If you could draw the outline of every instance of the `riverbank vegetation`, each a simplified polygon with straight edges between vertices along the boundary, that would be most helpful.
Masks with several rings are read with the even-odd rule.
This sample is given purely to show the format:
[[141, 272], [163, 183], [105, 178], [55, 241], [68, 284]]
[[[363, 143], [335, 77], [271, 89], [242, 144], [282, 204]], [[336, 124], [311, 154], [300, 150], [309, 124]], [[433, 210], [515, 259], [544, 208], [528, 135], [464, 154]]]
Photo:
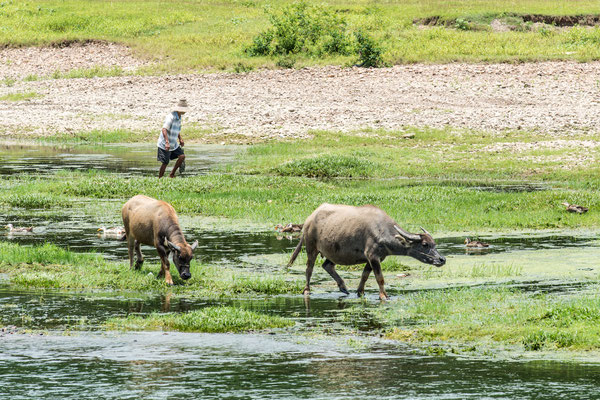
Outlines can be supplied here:
[[406, 293], [395, 301], [377, 308], [352, 307], [340, 316], [341, 320], [357, 329], [364, 328], [366, 322], [373, 328], [381, 329], [387, 338], [405, 342], [440, 346], [440, 352], [450, 351], [454, 348], [480, 350], [502, 346], [514, 346], [525, 351], [551, 350], [600, 351], [600, 332], [598, 328], [600, 313], [597, 284], [573, 292], [560, 295], [502, 287], [456, 288]]
[[[126, 2], [42, 0], [28, 3], [7, 0], [0, 5], [3, 27], [0, 31], [0, 46], [67, 46], [73, 43], [100, 40], [121, 43], [131, 47], [138, 57], [152, 61], [151, 65], [140, 69], [141, 73], [176, 72], [225, 69], [243, 72], [260, 67], [299, 67], [307, 65], [339, 64], [343, 65], [366, 64], [365, 46], [375, 51], [380, 48], [382, 64], [422, 62], [486, 61], [499, 62], [554, 60], [592, 60], [600, 58], [599, 33], [595, 18], [600, 12], [597, 2], [589, 1], [554, 3], [536, 0], [507, 3], [483, 0], [471, 1], [407, 1], [400, 3], [373, 3], [365, 0], [351, 1], [336, 0], [318, 3], [319, 11], [331, 24], [318, 24], [319, 32], [325, 35], [306, 46], [296, 46], [294, 39], [302, 35], [306, 26], [294, 25], [293, 11], [299, 3], [290, 1], [278, 2], [276, 6], [264, 0], [209, 2], [146, 1]], [[300, 51], [279, 52], [290, 46]], [[324, 29], [332, 26], [345, 28], [341, 30]], [[317, 3], [307, 2], [309, 11]], [[548, 16], [552, 18], [531, 18], [537, 15]], [[283, 38], [273, 43], [275, 37]]]
[[[448, 232], [571, 228], [600, 228], [600, 215], [594, 211], [599, 201], [596, 195], [600, 174], [595, 135], [574, 135], [568, 139], [554, 139], [530, 132], [508, 132], [497, 134], [456, 130], [410, 129], [408, 139], [405, 132], [385, 131], [347, 133], [315, 132], [312, 138], [261, 144], [239, 149], [237, 160], [210, 174], [157, 182], [154, 177], [116, 178], [113, 174], [100, 171], [59, 171], [53, 176], [30, 177], [17, 175], [3, 179], [2, 186], [7, 189], [0, 194], [0, 205], [30, 209], [50, 206], [55, 201], [57, 206], [70, 206], [74, 200], [96, 199], [125, 200], [139, 193], [169, 201], [180, 214], [220, 217], [247, 221], [269, 227], [284, 221], [300, 223], [322, 202], [359, 205], [370, 204], [379, 206], [409, 229], [416, 230], [421, 224], [433, 233]], [[566, 213], [563, 202], [585, 205], [591, 209], [586, 215]], [[119, 203], [112, 203], [114, 214], [118, 215]]]
[[263, 331], [268, 329], [292, 327], [295, 323], [289, 319], [233, 307], [208, 307], [184, 313], [169, 313], [165, 314], [155, 313], [146, 316], [130, 315], [126, 317], [110, 318], [105, 322], [104, 327], [109, 330], [130, 331], [150, 331], [155, 330], [189, 332], [218, 333], [235, 333], [251, 331]]
[[209, 266], [193, 261], [190, 270], [193, 276], [185, 283], [180, 279], [173, 264], [171, 269], [173, 278], [176, 285], [171, 287], [165, 284], [164, 279], [156, 279], [160, 268], [160, 262], [146, 262], [140, 271], [131, 270], [127, 263], [118, 263], [107, 261], [100, 254], [75, 253], [50, 244], [32, 247], [0, 242], [0, 272], [8, 275], [10, 284], [21, 288], [75, 290], [92, 290], [96, 289], [144, 292], [170, 292], [186, 296], [217, 297], [236, 295], [273, 295], [289, 293], [300, 293], [303, 283], [300, 279], [282, 274], [273, 273], [269, 274], [237, 271], [221, 266]]

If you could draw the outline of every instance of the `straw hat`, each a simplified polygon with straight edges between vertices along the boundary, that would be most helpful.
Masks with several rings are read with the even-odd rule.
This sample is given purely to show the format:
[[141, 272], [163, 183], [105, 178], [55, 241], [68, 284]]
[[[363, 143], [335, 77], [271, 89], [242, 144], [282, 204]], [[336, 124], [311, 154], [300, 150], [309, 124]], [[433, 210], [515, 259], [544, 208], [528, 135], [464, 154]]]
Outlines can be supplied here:
[[176, 106], [174, 107], [172, 111], [183, 112], [187, 112], [188, 110], [188, 105], [186, 99], [180, 99]]

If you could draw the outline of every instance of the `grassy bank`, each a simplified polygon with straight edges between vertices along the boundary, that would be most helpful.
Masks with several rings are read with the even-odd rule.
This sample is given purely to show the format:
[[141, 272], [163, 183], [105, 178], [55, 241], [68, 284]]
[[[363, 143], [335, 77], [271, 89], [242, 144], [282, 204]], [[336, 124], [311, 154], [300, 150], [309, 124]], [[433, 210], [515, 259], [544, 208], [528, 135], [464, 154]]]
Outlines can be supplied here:
[[463, 348], [474, 346], [483, 350], [487, 347], [512, 346], [528, 351], [546, 350], [595, 351], [600, 350], [600, 332], [598, 326], [600, 320], [598, 286], [592, 286], [589, 290], [569, 295], [545, 294], [500, 288], [466, 288], [429, 291], [406, 294], [396, 301], [375, 309], [352, 308], [342, 319], [350, 322], [356, 320], [354, 315], [368, 314], [368, 318], [362, 318], [373, 326], [384, 330], [386, 337], [394, 340], [418, 343], [442, 344], [444, 352], [457, 345]]
[[216, 297], [236, 295], [272, 295], [288, 293], [299, 293], [304, 285], [301, 281], [286, 275], [272, 273], [266, 274], [235, 271], [224, 267], [208, 266], [193, 261], [191, 265], [192, 278], [184, 282], [179, 277], [173, 264], [171, 270], [176, 286], [170, 287], [165, 284], [164, 279], [156, 279], [160, 265], [146, 262], [140, 271], [130, 270], [127, 263], [115, 263], [104, 260], [100, 255], [75, 253], [49, 244], [33, 247], [27, 247], [0, 241], [0, 273], [8, 274], [11, 284], [22, 288], [84, 290], [103, 289], [148, 292], [172, 292], [189, 296]]
[[[358, 205], [371, 204], [381, 207], [408, 229], [416, 229], [421, 225], [433, 232], [460, 232], [470, 230], [512, 230], [568, 228], [600, 228], [600, 215], [594, 210], [598, 207], [597, 188], [600, 183], [599, 154], [594, 146], [598, 138], [592, 135], [575, 135], [567, 139], [556, 140], [528, 132], [509, 132], [493, 135], [488, 133], [452, 130], [412, 129], [412, 139], [402, 139], [403, 132], [383, 131], [349, 134], [317, 131], [312, 139], [258, 144], [241, 151], [235, 164], [225, 165], [219, 173], [157, 182], [155, 177], [122, 178], [100, 171], [61, 172], [49, 177], [14, 176], [3, 179], [0, 205], [30, 209], [70, 206], [75, 199], [117, 199], [123, 202], [140, 193], [171, 202], [180, 215], [223, 217], [271, 226], [283, 222], [301, 222], [322, 202]], [[590, 207], [591, 211], [584, 215], [569, 214], [564, 210], [563, 201]], [[119, 204], [115, 202], [113, 214], [119, 216]]]
[[[74, 41], [105, 40], [123, 43], [132, 47], [138, 56], [157, 62], [146, 72], [181, 71], [193, 69], [229, 69], [241, 72], [260, 67], [319, 64], [347, 64], [356, 62], [356, 55], [299, 54], [291, 61], [282, 61], [275, 57], [251, 57], [245, 52], [255, 37], [269, 26], [269, 10], [278, 9], [294, 2], [284, 1], [275, 5], [263, 0], [213, 2], [188, 2], [148, 0], [115, 2], [72, 0], [66, 1], [42, 0], [34, 3], [4, 2], [0, 7], [3, 26], [0, 30], [0, 46], [64, 45]], [[561, 59], [592, 60], [600, 57], [598, 28], [555, 29], [552, 25], [540, 27], [512, 17], [510, 13], [558, 15], [599, 14], [598, 2], [589, 1], [553, 3], [539, 0], [502, 3], [485, 0], [469, 1], [407, 1], [400, 3], [373, 3], [366, 0], [347, 1], [339, 0], [317, 3], [343, 19], [350, 32], [367, 31], [384, 48], [383, 58], [388, 63], [474, 61], [513, 61]], [[423, 29], [412, 21], [434, 16], [440, 20], [440, 26]], [[498, 19], [511, 27], [506, 33], [491, 30], [491, 22]]]
[[[584, 204], [592, 208], [597, 207], [598, 201], [595, 189], [551, 188], [545, 190], [508, 192], [480, 189], [472, 183], [487, 185], [486, 181], [465, 183], [459, 182], [412, 181], [405, 179], [377, 181], [340, 181], [320, 182], [309, 178], [225, 175], [212, 175], [157, 182], [156, 178], [115, 179], [111, 174], [94, 173], [70, 174], [69, 181], [38, 179], [22, 183], [15, 179], [8, 182], [12, 192], [9, 196], [0, 195], [0, 204], [27, 206], [14, 201], [31, 190], [43, 193], [45, 199], [67, 195], [75, 198], [120, 199], [124, 202], [129, 198], [141, 193], [170, 202], [180, 214], [223, 217], [271, 226], [284, 221], [301, 222], [317, 207], [324, 202], [355, 205], [372, 204], [384, 209], [403, 226], [415, 230], [421, 225], [433, 232], [461, 232], [467, 230], [507, 230], [569, 228], [596, 228], [600, 226], [600, 215], [592, 211], [584, 215], [567, 213], [561, 203], [565, 201]], [[112, 204], [112, 212], [118, 219], [120, 204]]]
[[176, 313], [162, 314], [156, 313], [146, 316], [137, 316], [133, 315], [123, 318], [110, 318], [104, 325], [107, 330], [133, 331], [148, 331], [152, 330], [171, 331], [217, 333], [255, 331], [276, 328], [283, 328], [295, 325], [292, 321], [286, 318], [268, 315], [233, 307], [209, 307], [185, 313]]

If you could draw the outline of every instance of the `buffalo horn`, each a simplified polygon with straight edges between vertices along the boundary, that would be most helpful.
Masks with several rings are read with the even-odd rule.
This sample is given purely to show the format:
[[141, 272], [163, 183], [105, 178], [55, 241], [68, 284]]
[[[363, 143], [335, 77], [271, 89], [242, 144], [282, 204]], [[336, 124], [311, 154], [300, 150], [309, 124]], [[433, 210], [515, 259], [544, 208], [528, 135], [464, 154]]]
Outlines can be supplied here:
[[399, 226], [395, 225], [394, 228], [398, 231], [401, 236], [408, 240], [413, 241], [417, 241], [421, 239], [420, 235], [407, 232], [400, 228]]
[[193, 251], [198, 245], [198, 241], [196, 240], [191, 246], [191, 250]]
[[172, 250], [181, 251], [181, 248], [177, 245], [169, 241], [167, 240], [169, 239], [165, 239], [166, 244], [167, 242], [168, 247], [172, 249]]
[[420, 227], [424, 233], [430, 236], [432, 236], [429, 232], [422, 227]]

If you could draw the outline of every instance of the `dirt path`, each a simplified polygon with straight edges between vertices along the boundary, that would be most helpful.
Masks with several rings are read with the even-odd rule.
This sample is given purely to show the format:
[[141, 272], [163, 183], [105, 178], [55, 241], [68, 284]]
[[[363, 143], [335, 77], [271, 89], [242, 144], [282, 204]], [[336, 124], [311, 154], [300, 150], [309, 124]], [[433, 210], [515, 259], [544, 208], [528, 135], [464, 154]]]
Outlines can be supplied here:
[[139, 131], [158, 131], [168, 107], [179, 98], [187, 98], [193, 110], [185, 116], [186, 124], [196, 123], [198, 127], [214, 129], [221, 135], [236, 134], [264, 138], [292, 137], [305, 136], [312, 130], [354, 130], [366, 128], [400, 129], [405, 126], [457, 127], [499, 131], [507, 129], [535, 129], [556, 136], [579, 132], [600, 132], [600, 63], [549, 62], [536, 64], [448, 65], [414, 65], [372, 70], [356, 68], [344, 69], [335, 67], [254, 72], [246, 74], [218, 74], [159, 76], [131, 76], [104, 78], [43, 80], [30, 82], [18, 81], [11, 86], [0, 85], [0, 97], [10, 93], [35, 92], [44, 96], [25, 101], [0, 101], [0, 131], [15, 137], [29, 133], [50, 135], [56, 132], [123, 129]]

